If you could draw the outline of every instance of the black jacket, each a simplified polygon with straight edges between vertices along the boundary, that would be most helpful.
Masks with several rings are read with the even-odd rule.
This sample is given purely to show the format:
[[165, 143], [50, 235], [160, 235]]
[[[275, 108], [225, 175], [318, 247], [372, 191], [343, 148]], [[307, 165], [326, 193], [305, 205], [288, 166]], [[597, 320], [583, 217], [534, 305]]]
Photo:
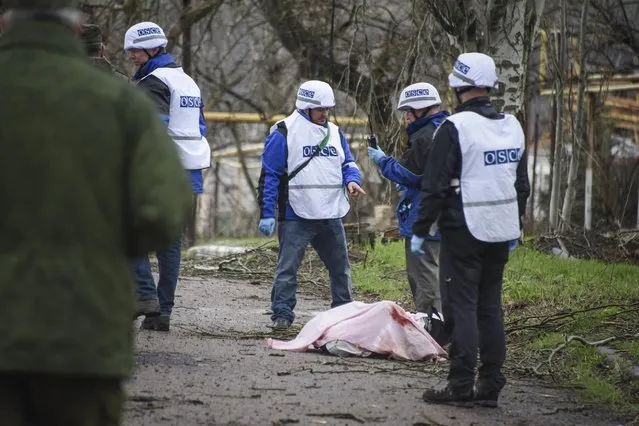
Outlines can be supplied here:
[[420, 128], [410, 135], [407, 148], [405, 149], [399, 162], [408, 170], [417, 175], [422, 175], [426, 161], [430, 152], [432, 144], [433, 136], [437, 127], [431, 120], [428, 124]]
[[[420, 208], [417, 220], [413, 223], [413, 234], [422, 237], [427, 237], [432, 224], [438, 221], [440, 229], [466, 227], [462, 206], [461, 195], [456, 194], [450, 183], [453, 178], [460, 179], [462, 158], [457, 129], [451, 121], [445, 121], [435, 133], [431, 154], [428, 159], [423, 175]], [[527, 169], [527, 151], [524, 152], [518, 165], [515, 186], [517, 193], [519, 213], [521, 218], [525, 212], [527, 199], [530, 194], [530, 188]], [[469, 111], [477, 113], [489, 119], [499, 119], [504, 116], [497, 111], [488, 97], [481, 97], [472, 99], [457, 107], [456, 112]]]

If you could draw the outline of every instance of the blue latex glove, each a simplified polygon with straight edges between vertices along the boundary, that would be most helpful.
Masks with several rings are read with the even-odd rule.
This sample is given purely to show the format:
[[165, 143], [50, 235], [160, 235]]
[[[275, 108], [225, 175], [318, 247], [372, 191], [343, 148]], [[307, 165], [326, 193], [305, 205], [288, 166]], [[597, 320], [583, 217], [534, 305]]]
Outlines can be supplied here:
[[426, 254], [425, 253], [422, 248], [423, 245], [426, 239], [415, 235], [414, 234], [411, 238], [411, 251], [414, 255], [418, 256], [422, 256]]
[[385, 156], [385, 154], [381, 149], [377, 148], [368, 147], [368, 153], [370, 160], [374, 162], [375, 164], [379, 165], [380, 160]]
[[259, 221], [259, 223], [258, 228], [260, 233], [268, 237], [272, 235], [275, 227], [275, 219], [273, 218], [264, 218]]
[[518, 239], [515, 239], [508, 242], [508, 246], [509, 252], [510, 252], [514, 251], [516, 247], [517, 247], [519, 243]]
[[399, 192], [403, 191], [407, 188], [403, 185], [398, 183], [395, 183], [396, 190]]

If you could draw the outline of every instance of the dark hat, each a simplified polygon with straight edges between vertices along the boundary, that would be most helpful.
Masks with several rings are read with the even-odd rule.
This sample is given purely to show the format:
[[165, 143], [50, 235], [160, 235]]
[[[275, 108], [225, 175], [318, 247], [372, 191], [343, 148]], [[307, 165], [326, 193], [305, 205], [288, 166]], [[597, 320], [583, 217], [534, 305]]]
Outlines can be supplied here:
[[47, 10], [67, 8], [74, 8], [78, 6], [78, 0], [4, 0], [3, 5], [5, 10], [10, 9], [35, 10]]
[[100, 45], [102, 42], [102, 36], [101, 29], [98, 25], [90, 24], [83, 24], [82, 29], [81, 38], [84, 43], [88, 45]]

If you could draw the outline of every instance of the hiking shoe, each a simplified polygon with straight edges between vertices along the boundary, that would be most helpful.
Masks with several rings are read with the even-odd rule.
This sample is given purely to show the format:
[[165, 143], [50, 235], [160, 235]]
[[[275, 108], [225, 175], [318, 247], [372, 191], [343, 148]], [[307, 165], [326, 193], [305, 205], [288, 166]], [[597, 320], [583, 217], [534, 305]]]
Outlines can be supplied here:
[[428, 403], [448, 405], [471, 408], [473, 407], [473, 391], [471, 390], [464, 392], [457, 392], [448, 387], [439, 390], [431, 389], [425, 391], [423, 395], [423, 400]]
[[492, 391], [480, 388], [477, 388], [474, 397], [474, 404], [479, 406], [493, 408], [498, 408], [498, 399], [499, 391]]
[[143, 315], [147, 317], [157, 316], [160, 315], [160, 307], [159, 303], [157, 299], [152, 299], [148, 300], [137, 300], [135, 319]]
[[274, 320], [272, 325], [274, 330], [285, 330], [291, 327], [291, 322], [285, 319], [279, 318], [275, 320]]
[[155, 316], [147, 316], [143, 321], [141, 325], [141, 329], [157, 331], [163, 331], [168, 332], [170, 328], [170, 315], [157, 315]]

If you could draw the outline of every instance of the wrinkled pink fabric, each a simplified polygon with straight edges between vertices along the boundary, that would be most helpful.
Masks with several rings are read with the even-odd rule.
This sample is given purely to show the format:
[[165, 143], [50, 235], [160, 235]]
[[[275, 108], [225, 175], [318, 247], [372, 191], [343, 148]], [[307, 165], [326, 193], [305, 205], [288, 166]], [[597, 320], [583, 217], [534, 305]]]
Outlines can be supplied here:
[[409, 360], [424, 360], [445, 357], [446, 353], [424, 329], [423, 324], [392, 301], [382, 301], [370, 304], [359, 302], [354, 302], [320, 313], [310, 320], [302, 329], [296, 338], [290, 341], [267, 339], [268, 346], [273, 349], [303, 352], [312, 348], [318, 348], [331, 341], [336, 340], [346, 341], [363, 349], [379, 354], [388, 355], [396, 359]]

